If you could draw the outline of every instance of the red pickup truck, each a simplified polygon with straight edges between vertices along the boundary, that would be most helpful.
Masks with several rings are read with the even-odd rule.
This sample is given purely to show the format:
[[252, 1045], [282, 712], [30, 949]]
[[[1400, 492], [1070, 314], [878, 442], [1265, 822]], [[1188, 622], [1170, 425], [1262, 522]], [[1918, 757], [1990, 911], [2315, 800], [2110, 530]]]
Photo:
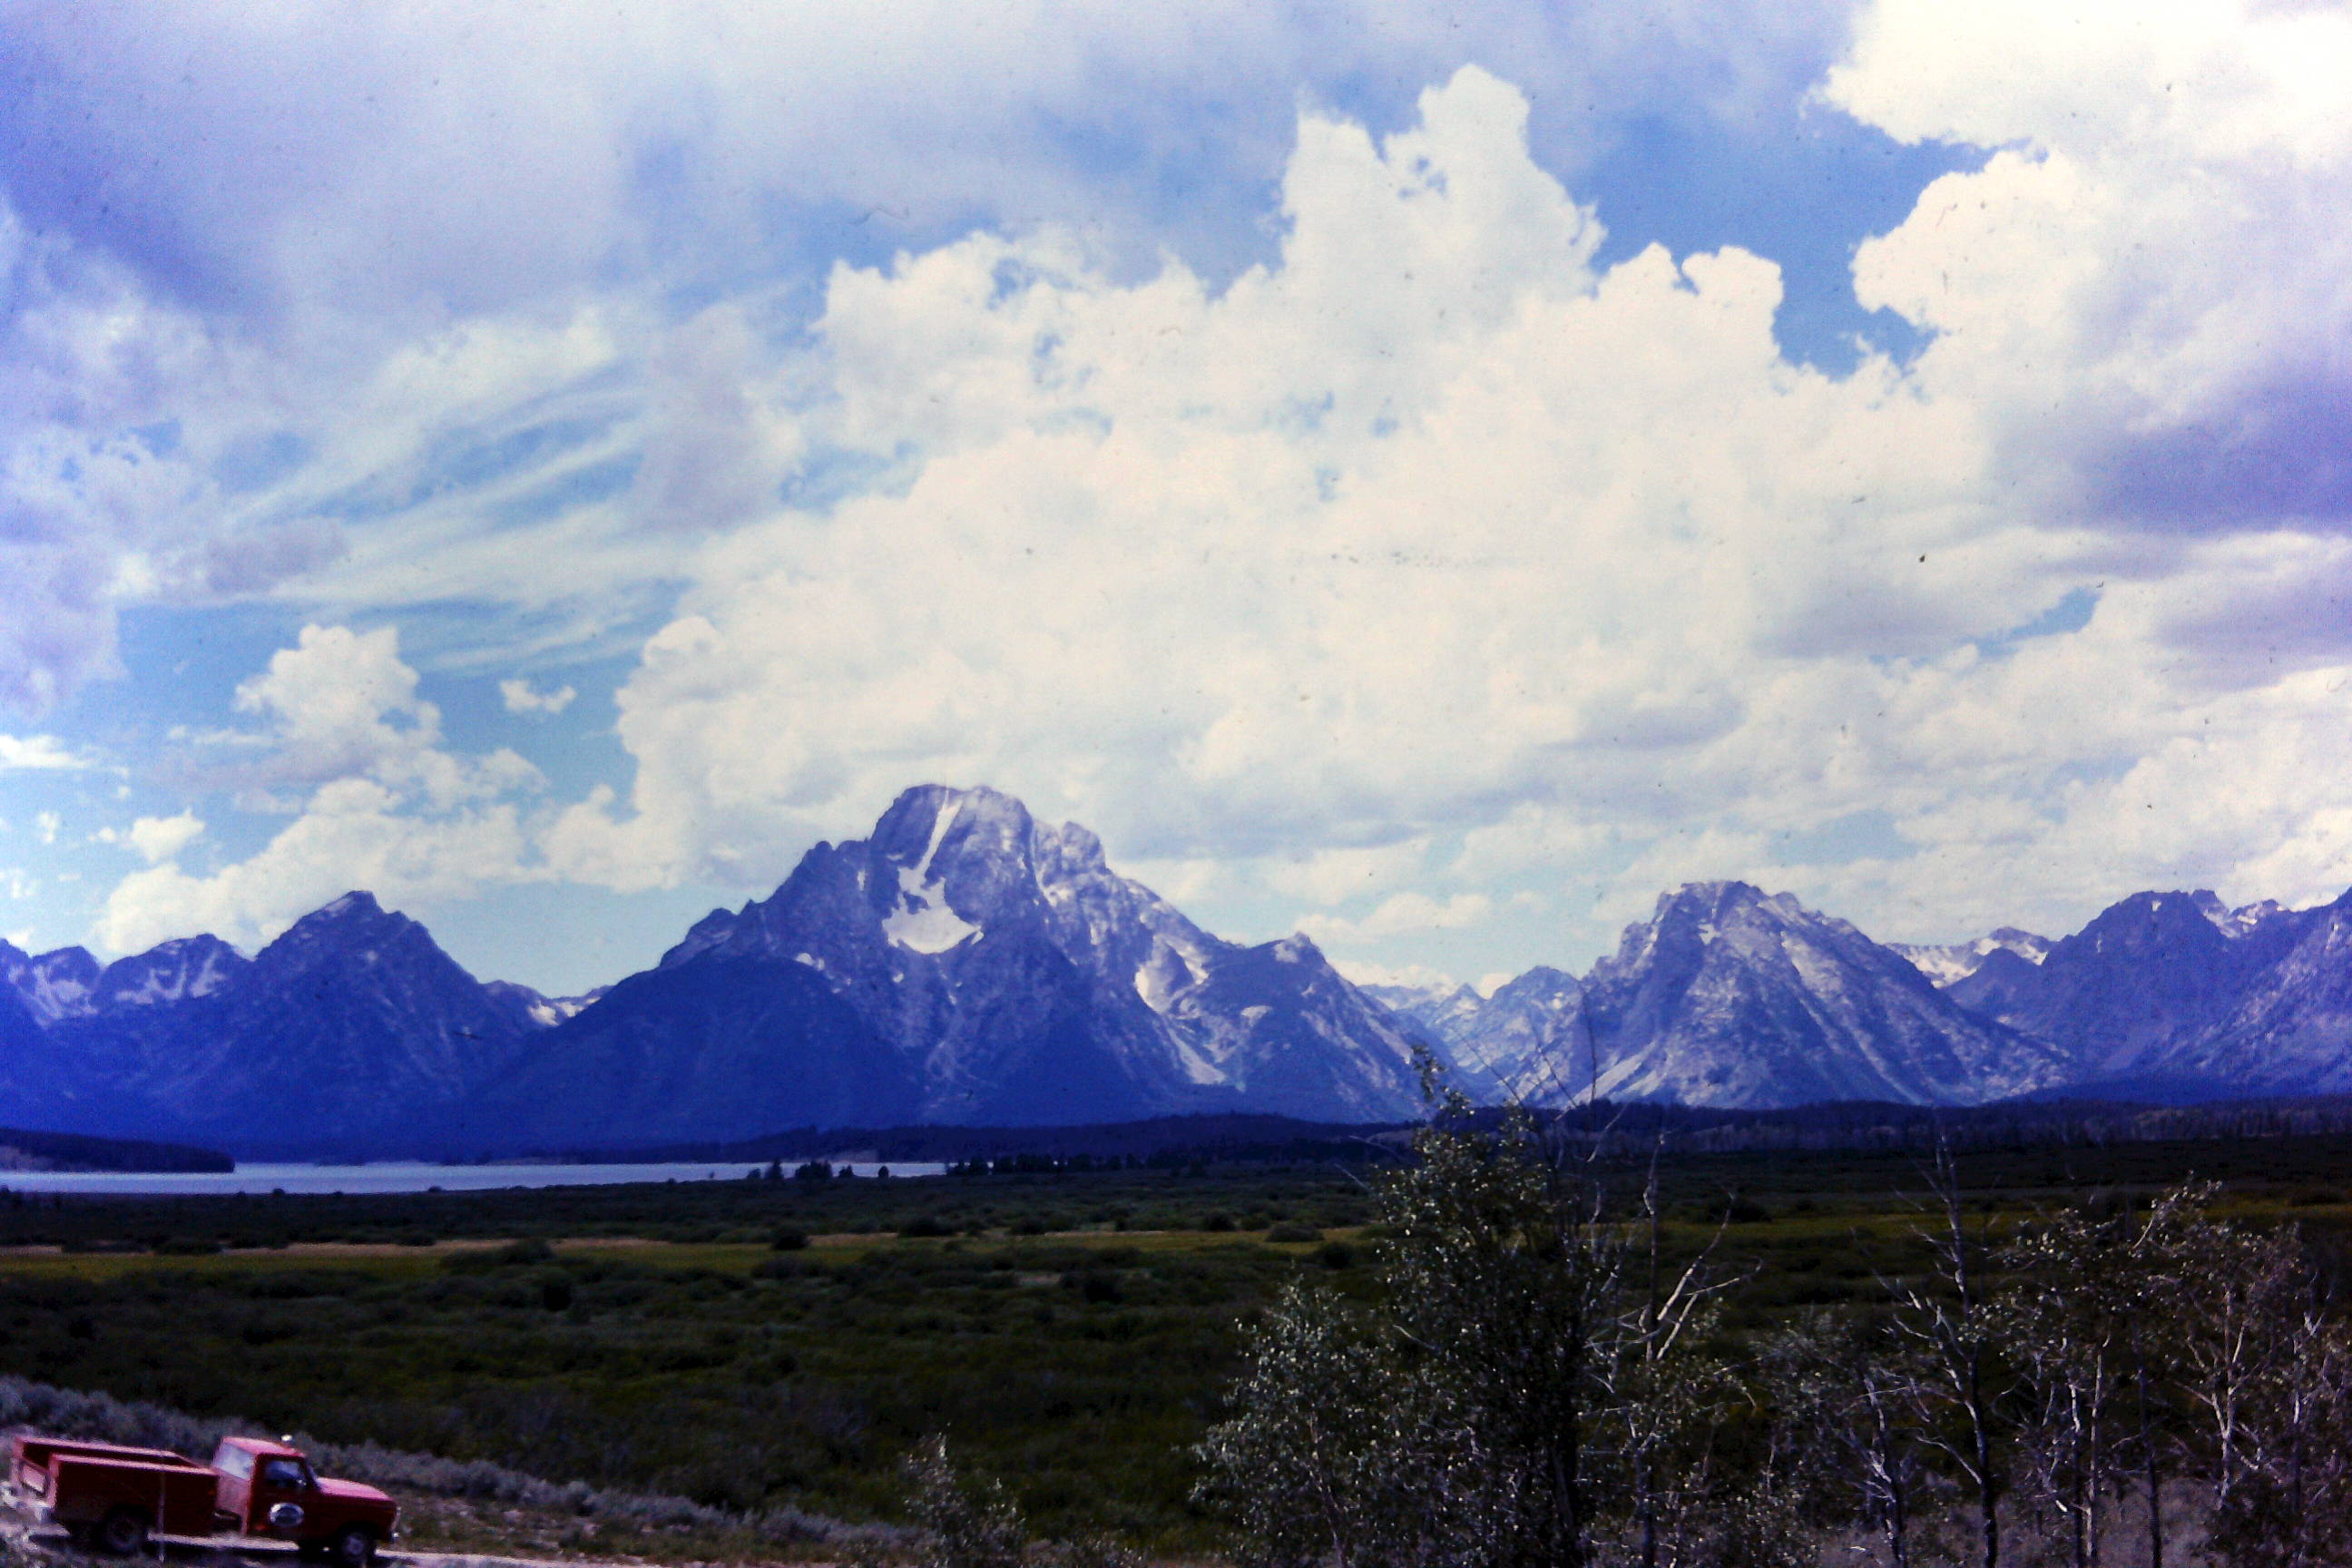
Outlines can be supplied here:
[[223, 1532], [294, 1542], [307, 1554], [330, 1556], [343, 1568], [366, 1568], [379, 1544], [392, 1538], [398, 1509], [385, 1492], [360, 1483], [316, 1477], [305, 1454], [287, 1443], [233, 1436], [221, 1442], [209, 1467], [168, 1451], [26, 1435], [15, 1438], [11, 1471], [20, 1501], [40, 1521], [56, 1523], [108, 1552], [126, 1555], [141, 1550], [150, 1535], [205, 1536]]

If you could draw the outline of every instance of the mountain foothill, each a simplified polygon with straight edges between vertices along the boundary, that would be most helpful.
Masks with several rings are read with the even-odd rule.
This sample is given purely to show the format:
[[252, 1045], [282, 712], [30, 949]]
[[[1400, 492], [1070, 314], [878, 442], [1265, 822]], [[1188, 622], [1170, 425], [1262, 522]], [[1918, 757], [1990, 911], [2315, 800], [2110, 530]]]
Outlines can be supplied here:
[[0, 942], [0, 1123], [89, 1135], [196, 1142], [245, 1153], [365, 1158], [627, 1150], [823, 1127], [1082, 1125], [1173, 1115], [1247, 1112], [1348, 1124], [1412, 1120], [1424, 1111], [1423, 1053], [1473, 1100], [1559, 1107], [1594, 1098], [1743, 1109], [1860, 1100], [1954, 1106], [2053, 1095], [2179, 1101], [2352, 1090], [2352, 893], [2322, 908], [2227, 907], [2210, 891], [2135, 893], [2056, 941], [2011, 928], [1944, 947], [1878, 943], [1850, 923], [1736, 880], [1677, 888], [1581, 977], [1541, 965], [1492, 989], [1357, 985], [1303, 935], [1253, 945], [1223, 940], [1108, 864], [1093, 833], [1042, 822], [1002, 792], [925, 785], [902, 794], [865, 839], [814, 846], [772, 896], [701, 919], [653, 967], [583, 997], [557, 999], [466, 973], [418, 922], [355, 890], [303, 918], [250, 958], [215, 936], [190, 936], [104, 965], [78, 947], [31, 956]]

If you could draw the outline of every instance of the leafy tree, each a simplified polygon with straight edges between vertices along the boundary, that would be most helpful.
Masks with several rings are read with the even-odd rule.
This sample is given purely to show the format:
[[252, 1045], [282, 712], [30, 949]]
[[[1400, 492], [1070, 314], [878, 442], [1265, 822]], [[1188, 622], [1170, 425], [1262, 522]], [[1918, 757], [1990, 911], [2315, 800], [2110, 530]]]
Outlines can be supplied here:
[[1688, 1561], [1704, 1536], [1684, 1514], [1707, 1447], [1701, 1434], [1722, 1406], [1727, 1384], [1702, 1351], [1713, 1293], [1702, 1259], [1672, 1271], [1660, 1257], [1654, 1183], [1649, 1258], [1640, 1259], [1591, 1167], [1523, 1112], [1482, 1130], [1457, 1099], [1415, 1139], [1415, 1160], [1380, 1191], [1384, 1243], [1377, 1306], [1360, 1311], [1328, 1291], [1292, 1289], [1248, 1337], [1244, 1372], [1230, 1394], [1234, 1412], [1197, 1450], [1211, 1472], [1201, 1491], [1240, 1527], [1247, 1558], [1270, 1564], [1475, 1564], [1484, 1568], [1585, 1568], [1603, 1556], [1656, 1565]]
[[1332, 1291], [1289, 1286], [1248, 1333], [1244, 1373], [1228, 1397], [1241, 1414], [1211, 1431], [1198, 1451], [1210, 1471], [1200, 1496], [1227, 1511], [1248, 1543], [1247, 1560], [1276, 1568], [1327, 1561], [1339, 1568], [1376, 1568], [1436, 1560], [1465, 1521], [1449, 1482], [1470, 1468], [1466, 1427], [1440, 1382], [1402, 1360], [1387, 1326], [1350, 1308]]

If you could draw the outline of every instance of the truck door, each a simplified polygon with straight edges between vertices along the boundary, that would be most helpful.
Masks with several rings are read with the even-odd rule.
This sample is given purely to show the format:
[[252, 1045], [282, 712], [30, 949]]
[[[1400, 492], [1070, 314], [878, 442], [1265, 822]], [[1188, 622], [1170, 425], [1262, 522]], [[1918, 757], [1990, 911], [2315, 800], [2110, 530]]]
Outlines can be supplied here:
[[275, 1513], [281, 1504], [299, 1510], [304, 1521], [315, 1505], [315, 1484], [308, 1464], [298, 1458], [278, 1456], [261, 1458], [256, 1468], [247, 1514], [248, 1527], [256, 1531], [275, 1528], [277, 1533], [291, 1533], [303, 1528], [299, 1521], [277, 1526]]

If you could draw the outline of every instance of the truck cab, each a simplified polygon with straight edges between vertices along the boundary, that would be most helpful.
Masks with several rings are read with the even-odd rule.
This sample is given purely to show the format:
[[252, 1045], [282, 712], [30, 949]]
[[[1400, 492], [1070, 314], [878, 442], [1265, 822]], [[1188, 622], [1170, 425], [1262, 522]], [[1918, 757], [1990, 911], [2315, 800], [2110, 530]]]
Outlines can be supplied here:
[[249, 1535], [296, 1541], [308, 1552], [328, 1555], [346, 1568], [364, 1568], [377, 1545], [392, 1538], [397, 1506], [380, 1489], [356, 1482], [317, 1477], [305, 1453], [287, 1443], [235, 1436], [220, 1442], [211, 1465], [219, 1477], [215, 1505], [221, 1528]]

